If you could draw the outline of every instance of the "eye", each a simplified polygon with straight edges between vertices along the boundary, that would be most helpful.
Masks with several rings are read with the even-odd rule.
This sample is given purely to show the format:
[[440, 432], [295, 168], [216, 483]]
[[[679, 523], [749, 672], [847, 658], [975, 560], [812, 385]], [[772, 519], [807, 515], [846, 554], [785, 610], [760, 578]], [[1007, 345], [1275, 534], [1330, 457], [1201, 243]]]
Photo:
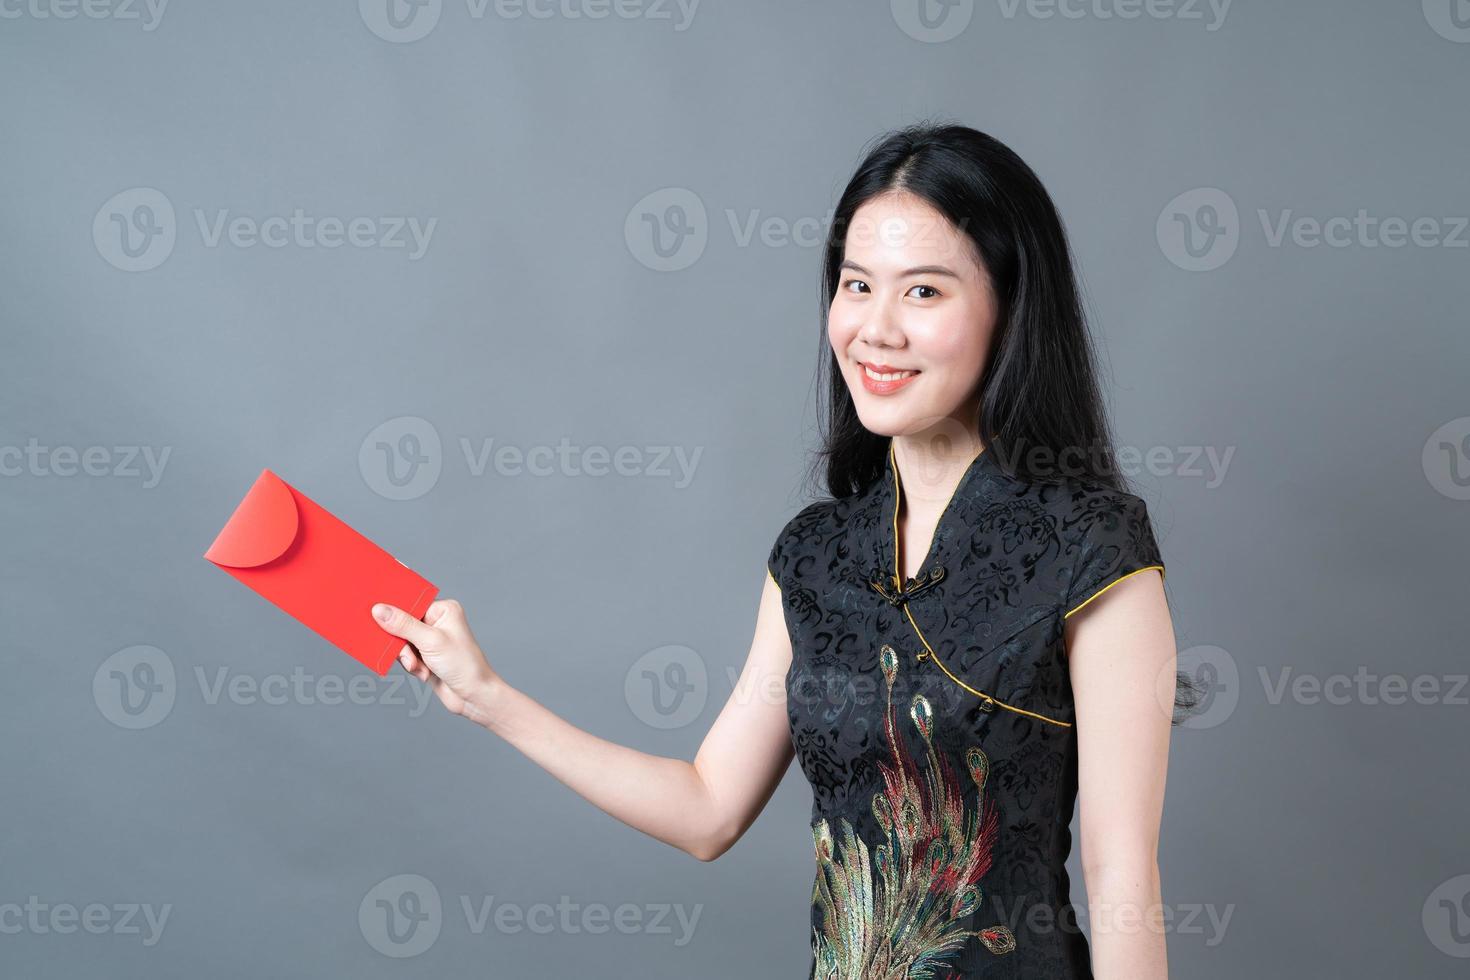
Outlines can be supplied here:
[[911, 288], [910, 293], [914, 289], [928, 290], [933, 295], [916, 297], [922, 299], [928, 299], [939, 295], [939, 292], [931, 286], [921, 284]]
[[864, 281], [855, 279], [847, 279], [842, 282], [842, 289], [851, 291], [850, 287], [855, 284], [864, 287], [866, 290], [867, 285]]

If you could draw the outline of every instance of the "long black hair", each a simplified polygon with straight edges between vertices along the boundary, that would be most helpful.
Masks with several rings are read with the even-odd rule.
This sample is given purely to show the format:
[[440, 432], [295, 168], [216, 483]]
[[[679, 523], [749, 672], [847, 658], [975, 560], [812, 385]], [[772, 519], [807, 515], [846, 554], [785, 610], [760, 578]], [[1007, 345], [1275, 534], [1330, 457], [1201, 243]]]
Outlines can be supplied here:
[[[975, 432], [987, 447], [995, 447], [1003, 468], [1033, 480], [1056, 481], [1064, 472], [1088, 482], [1121, 490], [1127, 489], [1112, 462], [1112, 443], [1096, 375], [1096, 356], [1076, 281], [1071, 251], [1059, 214], [1037, 175], [1015, 152], [991, 136], [960, 124], [917, 123], [879, 137], [850, 179], [834, 211], [825, 245], [821, 305], [823, 345], [828, 355], [820, 360], [819, 391], [824, 391], [822, 442], [814, 466], [825, 467], [826, 493], [837, 498], [859, 491], [884, 472], [888, 438], [870, 433], [860, 421], [835, 354], [825, 341], [827, 313], [839, 286], [847, 229], [860, 206], [882, 193], [901, 191], [922, 198], [968, 238], [988, 275], [998, 304], [996, 326], [982, 376], [980, 408]], [[1027, 460], [1056, 460], [1070, 446], [1066, 465], [1030, 465]]]
[[[997, 301], [997, 321], [981, 378], [979, 408], [973, 430], [1006, 471], [1032, 481], [1055, 482], [1067, 477], [1126, 492], [1129, 488], [1116, 467], [1111, 434], [1097, 378], [1097, 356], [1077, 282], [1072, 252], [1058, 211], [1037, 175], [1014, 151], [990, 135], [960, 124], [923, 122], [883, 134], [869, 148], [836, 204], [825, 245], [822, 281], [819, 374], [821, 445], [813, 460], [813, 471], [824, 468], [826, 494], [840, 498], [860, 491], [885, 473], [888, 439], [864, 428], [827, 336], [827, 313], [839, 287], [846, 232], [860, 206], [882, 193], [905, 192], [923, 199], [968, 238], [988, 275]], [[1200, 701], [1200, 692], [1187, 675], [1180, 672], [1176, 691], [1175, 724]]]

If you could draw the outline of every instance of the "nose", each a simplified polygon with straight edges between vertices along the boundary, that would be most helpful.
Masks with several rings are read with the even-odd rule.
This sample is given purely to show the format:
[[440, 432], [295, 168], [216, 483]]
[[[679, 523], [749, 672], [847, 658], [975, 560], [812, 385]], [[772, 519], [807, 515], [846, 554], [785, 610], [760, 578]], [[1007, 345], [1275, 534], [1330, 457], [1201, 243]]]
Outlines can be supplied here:
[[872, 347], [901, 348], [905, 343], [905, 335], [887, 302], [870, 305], [867, 316], [858, 333], [859, 339]]

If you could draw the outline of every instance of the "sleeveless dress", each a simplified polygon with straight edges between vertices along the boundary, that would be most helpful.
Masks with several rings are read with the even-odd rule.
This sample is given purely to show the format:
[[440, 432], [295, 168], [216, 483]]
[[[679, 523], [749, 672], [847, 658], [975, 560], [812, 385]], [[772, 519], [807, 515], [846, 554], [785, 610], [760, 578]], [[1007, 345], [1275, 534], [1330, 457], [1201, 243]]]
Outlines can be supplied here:
[[903, 492], [890, 439], [885, 475], [857, 494], [810, 503], [784, 526], [769, 554], [768, 571], [779, 588], [794, 656], [785, 681], [792, 743], [813, 792], [811, 822], [817, 868], [811, 897], [811, 980], [950, 980], [973, 977], [1036, 980], [1092, 980], [1088, 942], [1078, 926], [1066, 869], [1077, 784], [1075, 714], [1064, 644], [1064, 620], [1123, 577], [1163, 567], [1144, 501], [1135, 495], [1075, 480], [1051, 486], [1005, 475], [989, 447], [972, 460], [943, 512], [918, 575], [900, 583], [898, 516]]

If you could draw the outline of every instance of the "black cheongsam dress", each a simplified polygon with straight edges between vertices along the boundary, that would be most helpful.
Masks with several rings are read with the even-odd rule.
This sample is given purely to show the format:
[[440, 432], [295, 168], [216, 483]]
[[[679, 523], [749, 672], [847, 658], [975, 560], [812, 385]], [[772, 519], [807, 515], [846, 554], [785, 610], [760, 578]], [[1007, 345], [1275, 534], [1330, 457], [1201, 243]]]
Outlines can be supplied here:
[[794, 656], [785, 683], [793, 745], [813, 792], [811, 822], [817, 864], [811, 900], [811, 977], [820, 980], [950, 980], [975, 977], [1035, 980], [1091, 980], [1090, 955], [1069, 894], [1068, 858], [1077, 782], [1075, 711], [1064, 646], [1065, 619], [1122, 578], [1163, 566], [1144, 502], [1135, 495], [1075, 480], [1052, 486], [1005, 475], [988, 447], [972, 460], [937, 524], [930, 549], [916, 577], [899, 582], [898, 514], [903, 493], [890, 439], [886, 474], [855, 495], [809, 504], [786, 524], [769, 553], [768, 570], [779, 587]]

